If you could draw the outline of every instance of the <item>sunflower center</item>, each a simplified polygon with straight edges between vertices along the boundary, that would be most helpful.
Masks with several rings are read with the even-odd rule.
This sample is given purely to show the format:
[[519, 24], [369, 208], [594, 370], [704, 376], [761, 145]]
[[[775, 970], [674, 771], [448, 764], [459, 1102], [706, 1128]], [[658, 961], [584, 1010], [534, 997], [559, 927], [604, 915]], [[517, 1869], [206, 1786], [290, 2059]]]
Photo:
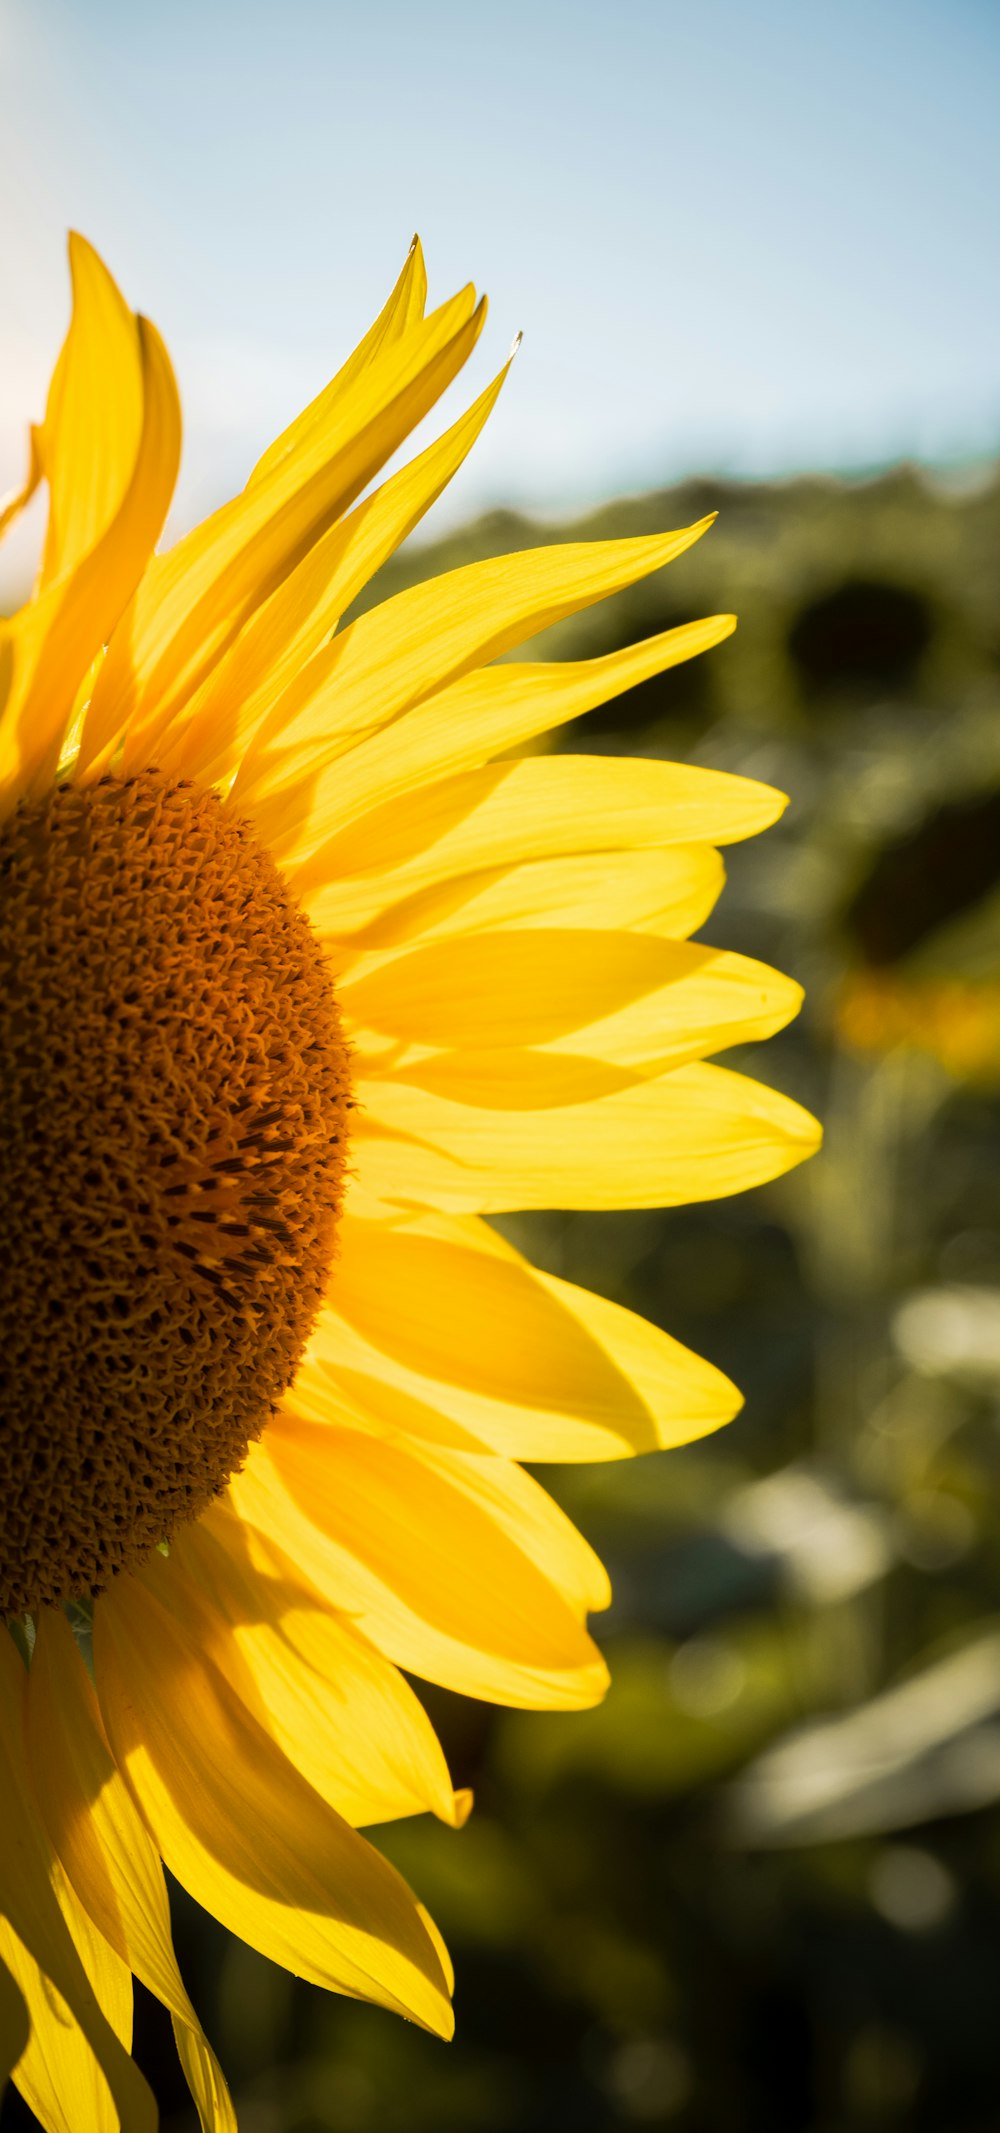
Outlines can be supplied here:
[[333, 1256], [350, 1100], [347, 1052], [323, 950], [269, 855], [214, 795], [151, 771], [82, 788], [64, 784], [39, 803], [22, 803], [0, 834], [0, 1614], [99, 1591], [118, 1570], [134, 1567], [222, 1489], [289, 1385], [314, 1321]]

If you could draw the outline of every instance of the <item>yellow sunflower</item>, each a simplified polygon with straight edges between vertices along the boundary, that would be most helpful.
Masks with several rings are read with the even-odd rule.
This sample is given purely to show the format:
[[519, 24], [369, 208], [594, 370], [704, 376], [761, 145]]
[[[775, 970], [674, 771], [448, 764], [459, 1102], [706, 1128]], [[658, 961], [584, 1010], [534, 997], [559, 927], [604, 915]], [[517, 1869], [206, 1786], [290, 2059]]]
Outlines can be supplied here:
[[704, 531], [542, 549], [466, 566], [342, 622], [361, 590], [458, 469], [496, 401], [504, 371], [440, 439], [376, 488], [372, 481], [471, 354], [485, 314], [469, 287], [429, 314], [416, 244], [383, 313], [333, 381], [263, 456], [241, 494], [165, 553], [155, 553], [178, 467], [181, 417], [167, 353], [84, 241], [71, 240], [74, 311], [12, 518], [45, 479], [49, 521], [34, 597], [0, 629], [0, 969], [4, 1203], [0, 1583], [0, 2020], [4, 2067], [52, 2133], [152, 2128], [156, 2106], [130, 2055], [132, 1974], [166, 2004], [203, 2127], [233, 2127], [232, 2103], [175, 1964], [162, 1865], [232, 1932], [298, 1975], [450, 2032], [450, 1968], [434, 1924], [359, 1828], [428, 1809], [456, 1826], [467, 1812], [407, 1673], [503, 1704], [570, 1708], [594, 1703], [607, 1679], [585, 1619], [609, 1599], [602, 1566], [519, 1461], [600, 1460], [684, 1441], [720, 1425], [740, 1403], [720, 1372], [622, 1308], [536, 1271], [481, 1217], [508, 1209], [672, 1204], [729, 1193], [780, 1173], [815, 1148], [818, 1128], [798, 1106], [704, 1058], [777, 1029], [797, 1010], [798, 988], [763, 965], [692, 943], [724, 878], [716, 846], [764, 828], [784, 802], [761, 784], [668, 763], [516, 755], [517, 746], [725, 637], [732, 618], [714, 617], [581, 664], [504, 663], [501, 656], [558, 619], [659, 569]]

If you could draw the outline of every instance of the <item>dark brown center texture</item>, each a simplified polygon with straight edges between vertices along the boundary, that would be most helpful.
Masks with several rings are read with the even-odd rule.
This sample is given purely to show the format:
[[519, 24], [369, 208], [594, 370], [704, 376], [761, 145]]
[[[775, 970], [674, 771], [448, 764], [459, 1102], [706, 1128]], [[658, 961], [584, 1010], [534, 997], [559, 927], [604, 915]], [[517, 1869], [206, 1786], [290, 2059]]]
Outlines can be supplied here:
[[68, 784], [19, 809], [0, 830], [0, 1614], [96, 1592], [120, 1569], [134, 1567], [223, 1488], [288, 1387], [314, 1321], [332, 1260], [350, 1103], [348, 1062], [328, 969], [319, 943], [270, 856], [215, 795], [151, 772], [81, 788]]

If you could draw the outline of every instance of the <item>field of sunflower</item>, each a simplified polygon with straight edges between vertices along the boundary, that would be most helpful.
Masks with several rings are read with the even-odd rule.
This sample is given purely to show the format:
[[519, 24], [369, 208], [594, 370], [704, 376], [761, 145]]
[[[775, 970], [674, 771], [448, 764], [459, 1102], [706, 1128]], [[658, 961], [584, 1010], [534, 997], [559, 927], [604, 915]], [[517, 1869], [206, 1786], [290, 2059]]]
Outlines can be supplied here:
[[[481, 322], [469, 290], [426, 317], [418, 252], [356, 356], [259, 463], [244, 493], [165, 557], [147, 561], [172, 488], [179, 431], [169, 361], [86, 248], [76, 247], [78, 309], [43, 424], [33, 435], [52, 501], [40, 581], [4, 635], [5, 1347], [0, 1933], [3, 2045], [46, 2126], [248, 2133], [837, 2132], [840, 2127], [986, 2127], [999, 2071], [991, 2014], [999, 1973], [1000, 1628], [995, 1573], [1000, 1228], [995, 1202], [1000, 957], [998, 622], [982, 560], [998, 530], [996, 485], [933, 490], [913, 474], [784, 490], [685, 488], [554, 530], [502, 516], [377, 569], [406, 534], [489, 414], [502, 378], [426, 454], [365, 495], [366, 486], [458, 370]], [[546, 1466], [681, 1439], [668, 1458]], [[533, 1379], [504, 1351], [505, 1327], [532, 1325]], [[450, 1972], [438, 1927], [458, 1960], [458, 2042], [446, 2053]], [[614, 1686], [582, 1625], [610, 1603], [600, 1625]], [[166, 1924], [162, 1858], [172, 1889], [180, 1985]]]

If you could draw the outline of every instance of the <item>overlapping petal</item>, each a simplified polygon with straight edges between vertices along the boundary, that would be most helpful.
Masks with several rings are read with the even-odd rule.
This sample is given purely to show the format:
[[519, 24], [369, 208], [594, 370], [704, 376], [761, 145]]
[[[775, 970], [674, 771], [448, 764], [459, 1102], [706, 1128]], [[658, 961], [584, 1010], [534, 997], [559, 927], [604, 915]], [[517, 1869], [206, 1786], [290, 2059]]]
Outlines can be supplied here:
[[160, 1595], [262, 1725], [326, 1801], [355, 1827], [429, 1810], [453, 1825], [464, 1819], [464, 1801], [457, 1804], [442, 1751], [422, 1705], [397, 1670], [360, 1637], [350, 1619], [310, 1600], [292, 1562], [221, 1507], [178, 1536], [172, 1546], [170, 1577], [160, 1581]]
[[[102, 2066], [66, 2002], [4, 1918], [0, 1917], [0, 1956], [21, 1989], [30, 2019], [30, 2035], [14, 2074], [15, 2084], [47, 2133], [117, 2133], [119, 2118]], [[57, 1867], [53, 1870], [53, 1887], [75, 1947], [100, 2006], [126, 2053], [130, 2050], [132, 2033], [132, 1977], [128, 1968], [92, 1926]]]
[[[295, 692], [286, 700], [282, 739], [286, 751], [321, 747], [336, 764], [346, 739], [355, 742], [389, 724], [456, 679], [486, 664], [564, 617], [619, 590], [674, 559], [706, 531], [712, 520], [706, 519], [678, 532], [629, 540], [549, 546], [467, 565], [445, 576], [408, 589], [359, 617], [335, 638], [324, 665], [324, 688], [294, 715]], [[262, 837], [292, 866], [320, 850], [341, 821], [335, 770], [319, 780], [298, 813], [273, 794], [266, 765], [258, 772], [252, 748], [238, 785], [240, 806], [248, 811]]]
[[205, 2133], [235, 2133], [235, 2117], [223, 2075], [182, 1982], [173, 1947], [167, 1895], [159, 1855], [110, 1753], [94, 1692], [65, 1617], [46, 1610], [38, 1626], [28, 1691], [28, 1740], [36, 1797], [51, 1843], [74, 1892], [107, 1944], [170, 2012], [181, 2062]]
[[350, 1614], [359, 1632], [406, 1670], [477, 1697], [528, 1707], [582, 1707], [600, 1699], [608, 1678], [601, 1658], [582, 1626], [578, 1590], [573, 1605], [524, 1547], [498, 1519], [488, 1483], [480, 1487], [471, 1468], [461, 1472], [439, 1446], [377, 1435], [368, 1429], [307, 1421], [283, 1411], [229, 1488], [237, 1514], [273, 1537], [332, 1606]]
[[536, 1110], [481, 1107], [383, 1076], [357, 1085], [356, 1170], [362, 1186], [376, 1199], [455, 1212], [502, 1212], [537, 1207], [591, 1208], [668, 1206], [729, 1195], [778, 1176], [816, 1150], [820, 1132], [811, 1116], [789, 1098], [730, 1070], [698, 1063], [608, 1094]]
[[167, 1867], [194, 1898], [258, 1951], [312, 1982], [392, 2008], [439, 2034], [451, 2034], [452, 2015], [440, 1959], [406, 1885], [389, 1865], [307, 1783], [154, 1589], [169, 1573], [169, 1565], [158, 1558], [147, 1573], [121, 1579], [101, 1601], [95, 1617], [94, 1650], [98, 1692], [111, 1749]]
[[24, 1996], [8, 1968], [0, 1960], [0, 2089], [8, 2081], [24, 2050], [30, 2034], [30, 2018]]
[[[291, 787], [284, 804], [297, 816], [313, 790], [315, 749], [287, 749], [280, 739], [293, 707], [312, 697], [322, 697], [329, 707], [321, 756], [350, 739], [338, 730], [336, 691], [329, 679], [336, 655], [324, 649], [345, 610], [381, 564], [408, 535], [454, 475], [483, 428], [509, 369], [509, 363], [476, 402], [444, 435], [324, 534], [259, 610], [180, 715], [176, 715], [157, 753], [159, 764], [178, 774], [225, 778], [234, 790], [251, 755], [265, 756], [267, 777]], [[272, 754], [267, 753], [271, 731], [279, 735]]]
[[[593, 660], [553, 664], [529, 662], [480, 666], [409, 707], [403, 719], [393, 715], [366, 739], [364, 722], [370, 715], [370, 698], [365, 698], [358, 714], [362, 730], [348, 751], [338, 686], [330, 690], [328, 717], [315, 747], [321, 752], [337, 752], [336, 769], [328, 771], [316, 788], [315, 801], [329, 833], [396, 795], [411, 796], [418, 785], [479, 764], [571, 719], [722, 641], [734, 628], [734, 617], [722, 615], [679, 627]], [[286, 736], [283, 753], [311, 759], [314, 751], [306, 739], [298, 751]], [[339, 684], [336, 656], [331, 648], [329, 664], [334, 682]]]
[[718, 1428], [738, 1411], [741, 1396], [720, 1371], [638, 1315], [530, 1265], [512, 1246], [476, 1217], [426, 1215], [392, 1226], [344, 1216], [338, 1272], [306, 1357], [306, 1370], [320, 1366], [350, 1394], [376, 1405], [382, 1388], [392, 1388], [410, 1399], [408, 1427], [440, 1434], [449, 1424], [507, 1458], [531, 1461], [600, 1460], [679, 1443]]
[[500, 928], [548, 926], [567, 927], [633, 926], [680, 941], [699, 928], [710, 914], [725, 881], [721, 855], [706, 843], [618, 853], [612, 870], [605, 854], [585, 854], [470, 871], [399, 899], [353, 932], [343, 912], [337, 935], [328, 936], [331, 956], [342, 971], [353, 970], [355, 957], [420, 942]]
[[400, 336], [384, 341], [366, 365], [318, 402], [278, 455], [268, 460], [245, 490], [148, 567], [125, 625], [117, 632], [90, 702], [81, 743], [80, 769], [92, 773], [106, 762], [120, 735], [126, 735], [126, 761], [133, 766], [146, 762], [171, 723], [243, 627], [353, 500], [455, 377], [476, 341], [485, 313], [468, 288]]
[[[155, 2133], [156, 2111], [150, 2090], [121, 2040], [125, 2030], [120, 1973], [111, 1948], [93, 1931], [59, 1871], [34, 1803], [25, 1735], [27, 1673], [10, 1637], [0, 1634], [0, 1882], [7, 1939], [0, 1948], [0, 1960], [11, 1971], [29, 2007], [34, 2035], [41, 2033], [41, 2059], [48, 2061], [65, 2033], [73, 2067], [85, 2067], [88, 2100], [110, 2094], [123, 2133]], [[74, 2090], [54, 2092], [60, 2108], [71, 2114]], [[61, 2085], [69, 2062], [59, 2059], [53, 2076]], [[77, 2120], [70, 2133], [91, 2133], [84, 2120]], [[96, 2111], [107, 2109], [100, 2099], [92, 2105]], [[106, 2133], [99, 2118], [94, 2133]]]
[[565, 756], [502, 761], [436, 781], [370, 810], [326, 842], [305, 862], [287, 868], [304, 907], [322, 932], [336, 936], [368, 924], [404, 900], [473, 873], [565, 857], [601, 854], [610, 871], [612, 855], [702, 843], [715, 846], [744, 839], [776, 821], [786, 803], [783, 795], [755, 781], [690, 766], [651, 761]]

